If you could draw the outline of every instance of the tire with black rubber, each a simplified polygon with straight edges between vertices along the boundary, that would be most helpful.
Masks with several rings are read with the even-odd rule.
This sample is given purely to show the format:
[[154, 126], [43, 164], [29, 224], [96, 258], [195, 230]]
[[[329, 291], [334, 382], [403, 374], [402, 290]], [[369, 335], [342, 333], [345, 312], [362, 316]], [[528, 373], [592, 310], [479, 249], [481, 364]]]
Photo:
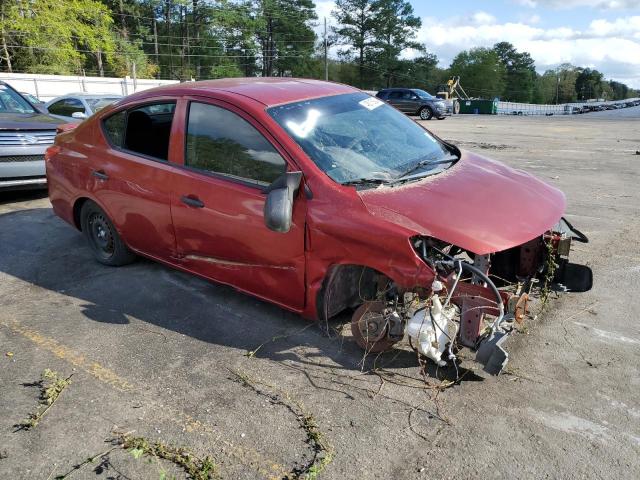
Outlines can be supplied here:
[[136, 255], [127, 247], [120, 237], [112, 222], [107, 215], [98, 205], [91, 201], [87, 201], [82, 207], [81, 212], [81, 228], [97, 261], [105, 265], [114, 266], [122, 266], [131, 263], [136, 259]]
[[433, 117], [433, 113], [430, 107], [424, 106], [426, 107], [422, 107], [418, 113], [419, 116], [421, 120], [429, 120]]

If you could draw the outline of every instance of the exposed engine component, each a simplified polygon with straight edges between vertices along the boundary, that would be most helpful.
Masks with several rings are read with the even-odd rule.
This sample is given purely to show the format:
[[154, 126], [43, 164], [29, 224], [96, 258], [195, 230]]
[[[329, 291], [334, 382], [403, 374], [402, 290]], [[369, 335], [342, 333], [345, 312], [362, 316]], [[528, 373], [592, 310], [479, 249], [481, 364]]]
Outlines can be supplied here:
[[449, 323], [457, 313], [455, 307], [444, 307], [440, 300], [439, 294], [444, 288], [441, 282], [437, 280], [433, 282], [432, 289], [433, 293], [426, 304], [417, 309], [413, 315], [407, 323], [406, 332], [412, 344], [423, 355], [431, 359], [440, 366], [444, 366], [447, 362], [442, 359], [442, 354], [445, 350], [446, 344], [452, 341], [448, 333], [449, 327]]
[[435, 271], [436, 277], [430, 286], [401, 291], [392, 285], [378, 285], [377, 301], [365, 301], [354, 313], [351, 324], [352, 332], [357, 343], [368, 352], [376, 353], [386, 350], [406, 336], [414, 349], [440, 366], [452, 361], [457, 370], [456, 357], [453, 352], [454, 345], [458, 344], [476, 350], [476, 359], [488, 373], [497, 375], [506, 367], [509, 355], [503, 346], [515, 322], [521, 323], [526, 315], [531, 289], [538, 283], [559, 290], [586, 291], [591, 287], [592, 277], [590, 268], [568, 263], [568, 257], [572, 240], [587, 242], [587, 238], [563, 218], [555, 228], [538, 237], [510, 249], [492, 254], [477, 255], [433, 238], [415, 236], [413, 243], [416, 253]]

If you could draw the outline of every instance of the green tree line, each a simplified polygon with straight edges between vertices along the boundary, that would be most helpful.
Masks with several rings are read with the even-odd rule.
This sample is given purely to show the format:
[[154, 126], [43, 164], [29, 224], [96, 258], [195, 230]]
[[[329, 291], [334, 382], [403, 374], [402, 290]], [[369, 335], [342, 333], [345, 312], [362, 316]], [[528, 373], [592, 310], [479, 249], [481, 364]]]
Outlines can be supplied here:
[[620, 99], [636, 96], [640, 93], [619, 82], [606, 80], [600, 71], [565, 64], [539, 75], [529, 53], [519, 51], [506, 41], [489, 48], [477, 48], [460, 52], [447, 68], [440, 68], [438, 57], [416, 39], [422, 23], [407, 0], [337, 0], [326, 36], [315, 34], [323, 19], [317, 19], [314, 0], [0, 0], [0, 70], [13, 72], [111, 76], [131, 76], [183, 80], [246, 76], [291, 76], [323, 78], [325, 74], [324, 46], [329, 46], [328, 71], [329, 79], [372, 90], [390, 86], [419, 87], [434, 93], [452, 76], [460, 76], [462, 85], [470, 96], [531, 103], [562, 103], [593, 98]]

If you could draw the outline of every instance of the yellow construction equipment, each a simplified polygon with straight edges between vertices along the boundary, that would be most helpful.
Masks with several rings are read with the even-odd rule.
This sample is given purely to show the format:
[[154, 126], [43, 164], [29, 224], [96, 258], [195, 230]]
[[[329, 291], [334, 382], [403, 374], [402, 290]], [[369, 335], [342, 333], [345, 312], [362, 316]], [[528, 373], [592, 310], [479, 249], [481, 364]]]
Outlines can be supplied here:
[[439, 90], [436, 94], [437, 97], [451, 102], [452, 112], [454, 114], [458, 114], [460, 110], [460, 100], [468, 100], [469, 97], [461, 86], [459, 76], [453, 76], [448, 80], [446, 85], [440, 85]]

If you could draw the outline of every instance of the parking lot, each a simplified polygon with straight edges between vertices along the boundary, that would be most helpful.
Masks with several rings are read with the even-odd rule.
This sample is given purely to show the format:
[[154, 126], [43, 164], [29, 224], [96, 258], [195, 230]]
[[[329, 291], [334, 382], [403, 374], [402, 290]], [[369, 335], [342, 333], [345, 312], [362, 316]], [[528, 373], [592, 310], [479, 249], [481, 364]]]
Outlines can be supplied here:
[[[451, 372], [428, 369], [429, 378], [422, 378], [415, 353], [405, 344], [377, 358], [365, 357], [337, 320], [327, 333], [293, 314], [253, 298], [145, 260], [123, 268], [111, 268], [95, 263], [82, 235], [54, 216], [44, 193], [2, 193], [0, 203], [0, 479], [50, 479], [71, 472], [71, 478], [158, 479], [162, 472], [184, 478], [175, 465], [162, 460], [149, 463], [120, 448], [111, 450], [109, 441], [124, 431], [167, 446], [181, 446], [200, 457], [211, 456], [221, 478], [277, 478], [307, 475], [330, 479], [407, 478], [640, 478], [640, 303], [637, 297], [640, 281], [640, 106], [626, 109], [563, 117], [462, 116], [424, 123], [436, 134], [465, 148], [531, 172], [564, 191], [568, 199], [567, 218], [590, 238], [590, 244], [577, 244], [571, 258], [594, 269], [594, 286], [591, 292], [554, 297], [545, 311], [533, 304], [533, 318], [507, 341], [511, 359], [506, 374], [492, 378], [482, 372], [467, 350], [462, 382], [445, 389], [437, 388]], [[72, 381], [35, 429], [16, 428], [38, 405], [39, 388], [33, 385], [47, 368]]]

